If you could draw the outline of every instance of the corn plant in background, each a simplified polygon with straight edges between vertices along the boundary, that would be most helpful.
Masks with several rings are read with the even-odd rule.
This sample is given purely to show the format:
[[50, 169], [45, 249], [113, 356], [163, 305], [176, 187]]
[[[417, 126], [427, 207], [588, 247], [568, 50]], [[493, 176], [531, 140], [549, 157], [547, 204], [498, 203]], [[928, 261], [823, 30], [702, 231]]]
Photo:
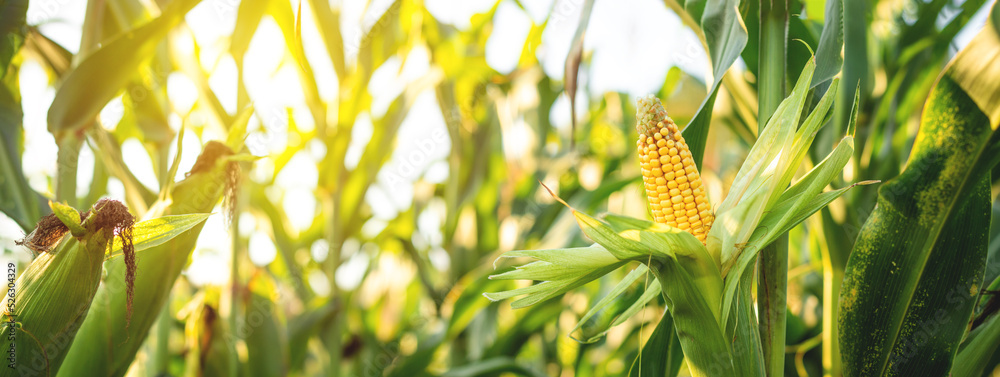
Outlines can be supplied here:
[[[89, 376], [752, 376], [991, 375], [1000, 363], [998, 207], [989, 210], [998, 186], [996, 162], [997, 9], [986, 0], [628, 1], [495, 1], [459, 7], [446, 1], [192, 0], [10, 1], [0, 3], [0, 244], [16, 268], [14, 308], [7, 308], [1, 330], [16, 336], [0, 348], [16, 351], [16, 368], [3, 368], [0, 375]], [[642, 64], [614, 70], [650, 73], [652, 50], [668, 51], [671, 59], [642, 96], [622, 85], [606, 91], [609, 54]], [[678, 24], [635, 47], [636, 31]], [[83, 19], [66, 39], [67, 11], [79, 12]], [[615, 18], [626, 18], [632, 27], [608, 28]], [[498, 67], [496, 57], [513, 55], [512, 66]], [[690, 33], [693, 45], [675, 44]]]

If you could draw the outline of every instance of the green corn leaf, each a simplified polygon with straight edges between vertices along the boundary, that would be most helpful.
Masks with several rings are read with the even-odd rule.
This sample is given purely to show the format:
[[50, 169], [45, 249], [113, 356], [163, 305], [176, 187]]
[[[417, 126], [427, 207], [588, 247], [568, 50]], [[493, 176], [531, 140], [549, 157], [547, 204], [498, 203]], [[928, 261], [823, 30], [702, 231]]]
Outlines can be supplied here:
[[655, 223], [651, 221], [624, 216], [611, 213], [607, 213], [601, 216], [613, 230], [617, 232], [621, 232], [630, 229], [644, 229], [652, 227]]
[[[822, 190], [838, 177], [854, 153], [853, 142], [853, 137], [848, 136], [843, 139], [832, 153], [783, 194], [776, 205], [772, 208], [758, 226], [765, 231], [765, 235], [756, 246], [762, 247], [772, 242], [778, 235], [782, 234], [805, 219], [803, 215], [807, 217], [822, 207], [816, 208], [809, 205], [817, 203], [815, 200]], [[832, 192], [838, 193], [834, 198], [856, 185], [852, 185]], [[871, 183], [866, 181], [862, 184]]]
[[713, 82], [707, 96], [702, 102], [695, 116], [683, 130], [683, 134], [688, 143], [696, 165], [701, 165], [716, 97], [724, 75], [740, 55], [747, 43], [748, 35], [740, 14], [738, 0], [726, 0], [714, 2], [708, 7], [704, 1], [686, 0], [670, 0], [665, 3], [678, 14], [686, 24], [696, 31], [708, 51], [712, 66]]
[[281, 376], [288, 370], [289, 356], [288, 340], [285, 331], [286, 326], [283, 314], [276, 305], [279, 294], [269, 276], [263, 273], [256, 273], [249, 283], [249, 294], [245, 300], [245, 319], [242, 324], [233, 334], [244, 339], [247, 347], [247, 362], [246, 371], [248, 376], [256, 377]]
[[996, 80], [1000, 75], [1000, 65], [996, 64], [1000, 56], [1000, 8], [994, 3], [989, 20], [983, 28], [964, 49], [965, 53], [957, 55], [954, 60], [949, 66], [948, 74], [955, 82], [959, 84], [969, 97], [990, 120], [991, 128], [996, 129], [1000, 124], [1000, 92], [997, 88]]
[[[839, 87], [840, 79], [834, 79], [831, 83], [826, 93], [802, 124], [796, 132], [792, 149], [787, 166], [781, 178], [775, 187], [787, 187], [792, 181], [793, 177], [797, 171], [797, 167], [801, 164], [818, 132], [821, 127], [826, 124], [829, 119], [830, 111], [835, 99]], [[774, 196], [770, 204], [774, 203], [778, 197]]]
[[740, 275], [733, 275], [727, 280], [739, 280], [738, 293], [734, 298], [729, 314], [730, 322], [726, 323], [725, 329], [726, 339], [732, 339], [732, 352], [734, 366], [741, 376], [767, 376], [759, 326], [755, 310], [756, 303], [751, 293], [753, 287], [754, 269], [747, 269]]
[[816, 86], [826, 81], [840, 73], [843, 63], [842, 51], [844, 42], [843, 37], [843, 0], [826, 0], [825, 18], [816, 53], [817, 67], [811, 86]]
[[1000, 315], [993, 315], [968, 335], [968, 339], [959, 350], [956, 356], [950, 375], [954, 377], [977, 377], [982, 376], [991, 363], [991, 358], [997, 351], [1000, 344]]
[[[826, 121], [835, 97], [839, 81], [834, 80], [826, 94], [797, 130], [793, 139], [784, 138], [784, 146], [766, 144], [780, 139], [771, 133], [775, 129], [784, 128], [784, 132], [791, 133], [798, 120], [798, 114], [803, 106], [801, 102], [815, 64], [810, 62], [804, 69], [793, 94], [781, 104], [769, 123], [775, 126], [766, 127], [740, 172], [748, 175], [737, 175], [737, 193], [731, 192], [725, 203], [734, 206], [720, 214], [708, 238], [710, 251], [721, 253], [723, 276], [742, 276], [761, 249], [853, 186], [823, 194], [822, 190], [838, 176], [853, 154], [853, 136], [847, 136], [830, 155], [787, 190], [776, 190], [789, 184], [796, 169], [804, 158], [818, 130]], [[721, 303], [722, 323], [728, 325], [740, 279], [726, 279]], [[774, 166], [773, 170], [761, 170], [765, 163]], [[779, 186], [771, 186], [774, 181]]]
[[[21, 106], [19, 78], [17, 66], [12, 66], [2, 68], [5, 73], [8, 69], [12, 73], [5, 76], [0, 81], [0, 193], [0, 210], [18, 224], [24, 232], [30, 232], [35, 226], [34, 222], [49, 211], [45, 198], [31, 188], [23, 173], [22, 166], [23, 138], [24, 132], [22, 124], [23, 114]], [[2, 22], [7, 22], [7, 17], [4, 18]]]
[[78, 129], [92, 120], [99, 112], [134, 76], [141, 63], [154, 54], [156, 47], [172, 28], [183, 20], [184, 15], [201, 0], [179, 0], [170, 2], [164, 9], [161, 15], [143, 25], [122, 34], [87, 57], [66, 77], [58, 89], [48, 112], [48, 130], [56, 136], [57, 141], [62, 140], [60, 135]]
[[19, 50], [25, 41], [25, 35], [27, 31], [26, 18], [28, 6], [28, 0], [12, 0], [0, 3], [0, 11], [4, 16], [0, 23], [0, 79], [4, 78], [7, 72], [8, 65]]
[[684, 356], [679, 339], [674, 330], [673, 321], [669, 311], [665, 311], [662, 317], [650, 337], [642, 347], [642, 353], [632, 365], [629, 372], [629, 377], [652, 376], [663, 376], [672, 377], [677, 375], [684, 360]]
[[757, 224], [769, 207], [773, 205], [799, 165], [813, 137], [811, 130], [819, 127], [827, 109], [820, 109], [823, 116], [817, 115], [809, 118], [800, 135], [796, 132], [816, 62], [810, 60], [804, 68], [791, 94], [779, 105], [756, 141], [736, 176], [726, 198], [717, 208], [718, 216], [707, 238], [707, 247], [713, 258], [721, 261], [723, 273], [727, 272], [756, 228], [751, 224]]
[[791, 151], [802, 108], [808, 91], [808, 84], [816, 63], [810, 62], [803, 70], [792, 93], [779, 105], [754, 144], [730, 187], [730, 192], [717, 209], [721, 213], [736, 207], [738, 203], [743, 202], [744, 194], [749, 191], [751, 187], [759, 186], [767, 179], [764, 172], [771, 170], [779, 172], [778, 177], [784, 177], [784, 170], [779, 167], [785, 165], [790, 165], [792, 159], [788, 156]]
[[[137, 252], [161, 245], [196, 226], [201, 224], [212, 214], [204, 213], [195, 213], [197, 214], [177, 215], [170, 215], [139, 222], [134, 225], [133, 236], [134, 249]], [[122, 255], [122, 247], [121, 240], [116, 238], [106, 259], [116, 258]]]
[[[616, 227], [623, 230], [619, 233], [611, 226], [575, 209], [573, 212], [584, 234], [602, 246], [619, 260], [627, 260], [646, 261], [651, 254], [655, 256], [682, 256], [700, 261], [705, 264], [714, 265], [701, 242], [690, 233], [664, 225], [636, 219], [623, 221], [621, 216], [608, 216], [609, 221], [617, 221]], [[630, 225], [635, 223], [643, 228], [635, 228]]]
[[[997, 162], [996, 151], [1000, 142], [994, 129], [998, 122], [990, 119], [996, 106], [981, 107], [990, 97], [982, 94], [1000, 92], [1000, 79], [980, 63], [988, 61], [995, 67], [995, 60], [981, 60], [1000, 52], [999, 34], [995, 24], [987, 23], [982, 32], [958, 54], [932, 90], [924, 106], [920, 128], [905, 171], [880, 187], [877, 207], [863, 227], [848, 261], [840, 297], [840, 339], [846, 376], [874, 375], [900, 376], [921, 375], [946, 375], [950, 370], [982, 283], [986, 257], [990, 219], [989, 169]], [[976, 68], [978, 76], [973, 80], [962, 74]], [[1000, 9], [995, 5], [991, 13], [996, 16]]]

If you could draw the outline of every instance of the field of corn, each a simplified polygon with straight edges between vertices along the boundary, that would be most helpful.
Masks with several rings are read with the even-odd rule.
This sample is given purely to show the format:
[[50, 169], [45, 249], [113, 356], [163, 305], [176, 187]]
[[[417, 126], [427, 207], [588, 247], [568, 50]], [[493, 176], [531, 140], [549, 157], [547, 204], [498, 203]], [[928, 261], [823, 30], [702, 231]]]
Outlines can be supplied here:
[[3, 376], [392, 376], [769, 376], [1000, 376], [1000, 4], [978, 0], [0, 0], [0, 245], [8, 276], [0, 323]]

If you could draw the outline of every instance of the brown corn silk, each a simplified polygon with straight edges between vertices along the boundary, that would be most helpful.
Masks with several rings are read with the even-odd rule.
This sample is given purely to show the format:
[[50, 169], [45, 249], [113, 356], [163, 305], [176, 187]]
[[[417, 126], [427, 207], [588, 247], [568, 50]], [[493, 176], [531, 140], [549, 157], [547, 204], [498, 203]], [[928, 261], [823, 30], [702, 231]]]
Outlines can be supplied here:
[[691, 154], [690, 150], [677, 126], [667, 114], [658, 98], [651, 96], [638, 99], [636, 128], [639, 134], [636, 144], [640, 160], [644, 186], [653, 217], [656, 222], [687, 231], [704, 243], [714, 219], [699, 173]]
[[41, 253], [50, 251], [70, 230], [55, 214], [48, 214], [40, 219], [34, 229], [21, 240], [16, 240], [15, 244], [19, 246], [26, 246], [32, 253], [35, 258]]

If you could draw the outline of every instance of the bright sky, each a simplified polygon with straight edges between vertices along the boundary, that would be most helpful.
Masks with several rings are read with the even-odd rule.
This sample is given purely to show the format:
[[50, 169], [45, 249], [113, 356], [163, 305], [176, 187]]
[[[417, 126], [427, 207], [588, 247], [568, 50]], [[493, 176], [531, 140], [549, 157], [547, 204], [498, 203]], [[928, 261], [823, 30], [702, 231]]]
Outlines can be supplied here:
[[[595, 95], [609, 91], [623, 91], [635, 97], [659, 90], [669, 66], [676, 66], [704, 81], [709, 69], [708, 59], [693, 32], [683, 27], [678, 17], [657, 0], [628, 0], [629, 6], [610, 0], [597, 0], [586, 35], [585, 49], [592, 55], [580, 74], [582, 86]], [[363, 228], [366, 234], [375, 235], [389, 221], [412, 204], [415, 181], [443, 182], [449, 174], [445, 160], [451, 145], [433, 92], [420, 93], [400, 130], [392, 159], [381, 172], [366, 199], [375, 217]], [[276, 23], [269, 17], [265, 17], [247, 51], [244, 79], [257, 113], [249, 128], [264, 131], [247, 138], [252, 154], [272, 155], [299, 141], [288, 140], [286, 108], [291, 108], [297, 127], [308, 131], [315, 125], [305, 104], [294, 63], [286, 51], [284, 40]], [[561, 80], [565, 58], [578, 21], [583, 0], [523, 0], [527, 13], [510, 0], [503, 0], [496, 13], [494, 31], [487, 42], [486, 60], [498, 72], [507, 73], [514, 69], [531, 25], [551, 18], [535, 53], [547, 75]], [[234, 27], [238, 0], [205, 0], [186, 16], [191, 35], [201, 48], [199, 62], [211, 74], [209, 83], [228, 112], [236, 112], [236, 70], [226, 40]], [[55, 94], [40, 65], [27, 60], [20, 71], [26, 147], [22, 165], [33, 189], [51, 196], [50, 179], [55, 173], [56, 145], [46, 129], [46, 112]], [[286, 211], [293, 232], [307, 228], [315, 215], [316, 198], [313, 194], [318, 177], [315, 164], [326, 152], [322, 142], [308, 140], [279, 175], [268, 195], [294, 211]], [[196, 285], [225, 283], [229, 277], [217, 271], [229, 271], [230, 240], [221, 216], [211, 216], [203, 231], [186, 276]], [[29, 21], [70, 51], [78, 51], [85, 7], [84, 1], [44, 0], [30, 2]], [[394, 56], [374, 73], [369, 89], [374, 98], [371, 116], [380, 117], [405, 85], [425, 75], [430, 67], [428, 52], [418, 47], [404, 60]], [[308, 2], [302, 2], [302, 35], [307, 57], [313, 66], [323, 101], [336, 101], [338, 82], [318, 33]], [[364, 15], [365, 0], [344, 0], [341, 27], [348, 55], [355, 55], [362, 34], [392, 0], [374, 0]], [[494, 0], [426, 0], [426, 5], [437, 19], [461, 28], [468, 27], [471, 15], [490, 9]], [[249, 254], [254, 263], [264, 265], [275, 259], [276, 249], [264, 229], [267, 224], [244, 214], [239, 232], [250, 237]], [[420, 240], [434, 250], [430, 259], [443, 268], [440, 227], [445, 215], [442, 202], [419, 216]], [[155, 191], [157, 185], [150, 160], [136, 139], [122, 143], [127, 164], [142, 183]], [[176, 112], [187, 113], [198, 96], [194, 84], [185, 75], [176, 72], [166, 78], [170, 101]], [[357, 285], [368, 259], [353, 255], [364, 246], [351, 239], [344, 253], [348, 259], [336, 276], [345, 289]], [[207, 127], [201, 141], [191, 130], [185, 133], [184, 152], [177, 179], [192, 166], [203, 141], [225, 138], [221, 131]], [[12, 245], [23, 234], [11, 220], [0, 214], [0, 247], [15, 252], [2, 254], [4, 259], [28, 260], [27, 251]], [[365, 114], [357, 119], [346, 165], [355, 165], [372, 131], [371, 118]], [[92, 176], [94, 153], [85, 147], [80, 157], [79, 194], [84, 194]], [[113, 130], [122, 114], [122, 101], [116, 98], [101, 112], [102, 125]], [[563, 129], [570, 124], [568, 100], [562, 95], [553, 106], [552, 122]], [[249, 177], [269, 176], [274, 167], [269, 159], [259, 161]], [[112, 198], [124, 199], [122, 183], [112, 177], [107, 189]], [[325, 258], [326, 246], [322, 240], [311, 248], [315, 259]], [[322, 293], [325, 276], [308, 277], [316, 290]], [[984, 22], [985, 13], [980, 11], [969, 29], [976, 30]], [[208, 116], [197, 111], [189, 119], [194, 124]], [[178, 130], [182, 120], [174, 114], [170, 126]], [[587, 94], [580, 90], [578, 101], [588, 103]], [[964, 32], [960, 40], [967, 43], [972, 34]], [[585, 114], [585, 104], [577, 116]]]

